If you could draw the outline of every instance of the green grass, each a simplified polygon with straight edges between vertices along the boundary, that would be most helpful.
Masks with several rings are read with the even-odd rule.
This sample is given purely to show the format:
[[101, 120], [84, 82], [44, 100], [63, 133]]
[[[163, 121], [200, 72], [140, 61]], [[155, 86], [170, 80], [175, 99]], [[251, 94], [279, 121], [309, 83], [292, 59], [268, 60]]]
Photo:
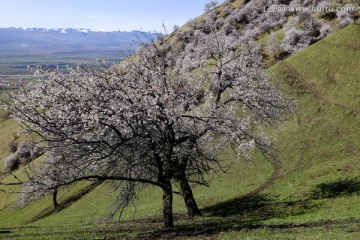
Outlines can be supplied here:
[[333, 224], [326, 223], [321, 226], [316, 226], [316, 222], [313, 226], [291, 226], [285, 230], [283, 225], [275, 226], [271, 226], [258, 229], [247, 229], [239, 231], [227, 232], [221, 233], [219, 236], [220, 239], [241, 239], [264, 240], [270, 240], [275, 239], [282, 240], [321, 240], [336, 239], [340, 240], [344, 239], [353, 240], [359, 239], [359, 232], [358, 223], [342, 223], [331, 225]]
[[[340, 43], [339, 36], [344, 36], [343, 45], [346, 45], [346, 39], [354, 40], [346, 36], [353, 35], [360, 37], [359, 25], [353, 25], [342, 30], [320, 42], [309, 47], [269, 69], [277, 78], [289, 83], [287, 90], [290, 96], [296, 100], [297, 112], [292, 119], [281, 126], [278, 138], [279, 156], [284, 168], [281, 175], [277, 189], [268, 189], [272, 192], [277, 191], [284, 197], [300, 198], [307, 194], [320, 183], [329, 183], [358, 177], [360, 166], [360, 140], [358, 136], [360, 132], [360, 100], [359, 96], [360, 84], [359, 78], [360, 70], [360, 51], [339, 48], [332, 45], [333, 39]], [[337, 81], [329, 83], [327, 77], [327, 72], [337, 76]]]
[[[211, 187], [202, 187], [198, 186], [194, 188], [197, 201], [202, 206], [210, 206], [221, 202], [230, 200], [240, 195], [245, 194], [253, 190], [266, 180], [271, 173], [271, 165], [264, 159], [257, 162], [239, 162], [233, 165], [225, 174], [221, 173], [219, 177], [214, 178], [211, 182]], [[88, 194], [82, 197], [80, 201], [75, 202], [65, 209], [58, 213], [43, 219], [34, 224], [42, 225], [49, 221], [55, 223], [61, 224], [66, 217], [68, 223], [76, 223], [80, 220], [90, 222], [102, 221], [107, 218], [108, 212], [110, 212], [116, 199], [116, 193], [110, 185], [105, 183], [96, 188]], [[162, 193], [160, 189], [155, 187], [148, 187], [142, 191], [135, 202], [136, 208], [131, 207], [123, 213], [122, 219], [132, 219], [134, 216], [138, 218], [157, 217], [162, 217]], [[182, 198], [174, 194], [174, 209], [175, 213], [184, 213], [184, 204]], [[257, 175], [256, 181], [251, 177]], [[209, 191], [213, 191], [213, 194], [209, 195]], [[241, 181], [241, 184], [233, 184]]]
[[[287, 117], [271, 134], [276, 143], [279, 175], [273, 176], [274, 167], [270, 162], [257, 155], [252, 162], [236, 161], [230, 152], [222, 156], [226, 162], [234, 161], [228, 171], [212, 177], [209, 187], [194, 187], [194, 194], [205, 216], [192, 221], [187, 219], [182, 199], [175, 195], [174, 208], [176, 218], [174, 231], [161, 231], [161, 191], [153, 187], [149, 187], [140, 192], [134, 206], [125, 211], [119, 224], [118, 216], [108, 221], [107, 216], [116, 198], [116, 193], [109, 183], [103, 183], [85, 194], [80, 191], [89, 187], [89, 182], [80, 183], [60, 192], [59, 199], [65, 208], [52, 211], [51, 197], [36, 201], [22, 209], [8, 207], [0, 209], [0, 238], [35, 239], [94, 239], [107, 237], [169, 238], [204, 239], [212, 238], [229, 239], [359, 239], [360, 225], [360, 94], [360, 52], [357, 47], [360, 36], [359, 25], [351, 25], [289, 58], [272, 66], [269, 71], [281, 84], [288, 97], [294, 100], [295, 112]], [[13, 120], [2, 119], [0, 131], [1, 136], [9, 136], [19, 128]], [[4, 206], [15, 201], [10, 195], [0, 193], [0, 203]], [[8, 137], [0, 137], [3, 156], [5, 156]], [[256, 191], [263, 184], [263, 191]]]

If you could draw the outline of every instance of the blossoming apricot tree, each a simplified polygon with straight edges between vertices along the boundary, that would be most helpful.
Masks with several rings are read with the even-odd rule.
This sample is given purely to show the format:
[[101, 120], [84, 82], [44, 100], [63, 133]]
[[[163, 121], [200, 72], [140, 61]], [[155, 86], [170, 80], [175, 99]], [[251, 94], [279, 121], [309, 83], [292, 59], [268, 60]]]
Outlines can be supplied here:
[[[254, 42], [240, 42], [221, 32], [213, 31], [200, 37], [195, 50], [201, 57], [199, 63], [193, 70], [183, 69], [181, 63], [186, 57], [177, 52], [171, 44], [162, 37], [145, 45], [133, 56], [129, 56], [124, 62], [106, 69], [94, 69], [82, 65], [67, 74], [39, 69], [40, 76], [47, 79], [26, 87], [17, 93], [10, 93], [11, 101], [6, 102], [7, 108], [12, 111], [14, 117], [22, 122], [28, 132], [38, 135], [49, 151], [59, 154], [54, 161], [46, 161], [47, 166], [51, 164], [59, 171], [36, 171], [28, 174], [27, 187], [36, 191], [53, 192], [64, 186], [83, 180], [107, 180], [121, 183], [119, 193], [122, 206], [126, 206], [136, 194], [138, 189], [145, 185], [155, 185], [163, 190], [163, 208], [164, 224], [166, 228], [173, 228], [172, 200], [173, 196], [172, 182], [179, 182], [190, 217], [200, 213], [192, 193], [189, 183], [207, 184], [204, 175], [217, 168], [220, 163], [217, 155], [227, 147], [231, 147], [241, 156], [246, 156], [247, 152], [255, 148], [265, 150], [269, 145], [260, 126], [264, 124], [273, 124], [281, 113], [289, 109], [286, 101], [281, 93], [270, 84], [267, 74], [260, 67], [261, 59]], [[26, 169], [36, 169], [35, 165]]]

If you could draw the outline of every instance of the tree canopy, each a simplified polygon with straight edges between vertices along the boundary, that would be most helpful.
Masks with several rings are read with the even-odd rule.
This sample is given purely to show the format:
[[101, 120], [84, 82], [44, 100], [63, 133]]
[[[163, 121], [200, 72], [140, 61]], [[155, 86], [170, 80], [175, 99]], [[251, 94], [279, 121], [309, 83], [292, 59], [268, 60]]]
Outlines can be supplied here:
[[120, 185], [119, 193], [121, 201], [118, 206], [126, 206], [136, 194], [140, 187], [149, 184], [160, 187], [163, 191], [163, 205], [164, 223], [166, 228], [173, 228], [172, 205], [172, 182], [179, 181], [190, 217], [200, 213], [188, 183], [207, 184], [204, 176], [212, 170], [218, 169], [220, 164], [218, 156], [226, 147], [232, 147], [239, 156], [246, 157], [248, 152], [257, 148], [265, 152], [270, 146], [261, 127], [265, 124], [274, 124], [282, 112], [289, 110], [289, 105], [281, 93], [271, 84], [265, 71], [260, 68], [261, 58], [260, 52], [253, 41], [239, 41], [223, 32], [212, 31], [208, 34], [199, 34], [196, 49], [192, 49], [189, 54], [181, 54], [161, 36], [157, 40], [143, 46], [134, 56], [129, 56], [123, 63], [104, 69], [96, 69], [81, 65], [66, 75], [57, 71], [38, 69], [38, 73], [45, 79], [26, 87], [17, 93], [10, 93], [10, 100], [5, 105], [30, 133], [38, 135], [51, 156], [51, 160], [43, 163], [46, 167], [33, 167], [26, 185], [27, 196], [31, 196], [30, 192], [57, 192], [58, 188], [83, 180], [105, 180], [118, 181]]

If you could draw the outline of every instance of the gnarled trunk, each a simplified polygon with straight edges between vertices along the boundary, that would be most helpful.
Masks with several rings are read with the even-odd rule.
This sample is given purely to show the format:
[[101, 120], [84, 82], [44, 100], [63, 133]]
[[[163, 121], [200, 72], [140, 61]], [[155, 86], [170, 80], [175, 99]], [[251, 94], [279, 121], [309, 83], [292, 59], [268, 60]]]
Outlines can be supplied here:
[[172, 207], [173, 197], [172, 186], [170, 180], [165, 180], [162, 185], [163, 193], [163, 212], [164, 222], [164, 226], [166, 229], [173, 228], [174, 228], [173, 221], [173, 216]]
[[192, 219], [196, 216], [202, 216], [202, 214], [200, 210], [197, 205], [196, 201], [194, 197], [190, 186], [187, 179], [185, 178], [179, 180], [180, 184], [180, 186], [183, 196], [184, 201], [187, 208], [188, 216]]

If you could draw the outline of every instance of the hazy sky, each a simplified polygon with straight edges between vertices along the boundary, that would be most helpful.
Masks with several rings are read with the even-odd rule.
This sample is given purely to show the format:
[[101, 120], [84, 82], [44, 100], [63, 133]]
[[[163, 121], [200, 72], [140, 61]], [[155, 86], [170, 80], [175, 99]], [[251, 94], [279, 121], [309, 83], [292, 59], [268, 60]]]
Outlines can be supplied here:
[[0, 0], [0, 26], [23, 27], [34, 27], [57, 28], [67, 27], [84, 28], [94, 28], [120, 30], [129, 30], [160, 31], [163, 19], [166, 25], [171, 31], [174, 24], [181, 25], [187, 22], [190, 18], [194, 18], [203, 13], [204, 6], [210, 0], [57, 0]]

